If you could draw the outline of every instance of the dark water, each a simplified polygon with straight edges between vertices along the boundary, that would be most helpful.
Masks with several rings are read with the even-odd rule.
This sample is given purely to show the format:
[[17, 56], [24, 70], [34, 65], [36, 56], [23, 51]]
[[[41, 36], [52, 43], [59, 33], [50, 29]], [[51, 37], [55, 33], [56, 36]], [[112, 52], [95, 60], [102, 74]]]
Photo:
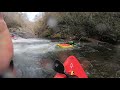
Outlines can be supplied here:
[[80, 45], [72, 49], [63, 49], [56, 47], [56, 44], [59, 42], [52, 42], [48, 40], [37, 40], [37, 41], [33, 39], [34, 40], [21, 40], [17, 42], [14, 42], [14, 53], [15, 51], [14, 60], [18, 78], [53, 78], [56, 73], [52, 68], [52, 64], [55, 59], [59, 60], [62, 62], [64, 62], [68, 56], [72, 55], [76, 56], [82, 65], [86, 72], [90, 79], [91, 78], [113, 78], [120, 77], [120, 53], [120, 47], [119, 45], [115, 46], [109, 45], [101, 45], [95, 46], [88, 44], [81, 43]]
[[86, 72], [90, 79], [91, 78], [116, 78], [120, 77], [120, 56], [119, 58], [120, 54], [119, 55], [120, 51], [120, 47], [119, 46], [111, 47], [98, 46], [99, 47], [94, 48], [90, 46], [84, 46], [82, 47], [78, 49], [78, 48], [71, 50], [62, 51], [49, 53], [47, 54], [51, 54], [49, 55], [54, 57], [51, 57], [60, 60], [62, 62], [64, 62], [67, 57], [71, 55], [72, 55], [76, 56], [79, 60], [82, 65], [83, 63], [83, 68], [84, 68]]

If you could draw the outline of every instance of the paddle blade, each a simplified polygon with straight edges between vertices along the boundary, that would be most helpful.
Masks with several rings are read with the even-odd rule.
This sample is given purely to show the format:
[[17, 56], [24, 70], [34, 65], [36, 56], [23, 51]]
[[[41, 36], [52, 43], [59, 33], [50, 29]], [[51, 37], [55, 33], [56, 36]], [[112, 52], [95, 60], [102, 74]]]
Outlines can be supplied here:
[[53, 68], [56, 72], [64, 74], [64, 67], [62, 63], [60, 61], [56, 60], [53, 65]]

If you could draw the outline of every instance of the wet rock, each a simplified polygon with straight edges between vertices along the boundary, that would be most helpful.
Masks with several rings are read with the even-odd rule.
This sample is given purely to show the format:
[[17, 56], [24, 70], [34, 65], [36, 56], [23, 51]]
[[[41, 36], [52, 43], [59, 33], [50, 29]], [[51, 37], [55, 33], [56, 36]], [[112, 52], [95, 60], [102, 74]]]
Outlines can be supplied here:
[[120, 65], [115, 63], [104, 63], [103, 68], [102, 66], [103, 70], [103, 71], [110, 72], [114, 72], [120, 69]]

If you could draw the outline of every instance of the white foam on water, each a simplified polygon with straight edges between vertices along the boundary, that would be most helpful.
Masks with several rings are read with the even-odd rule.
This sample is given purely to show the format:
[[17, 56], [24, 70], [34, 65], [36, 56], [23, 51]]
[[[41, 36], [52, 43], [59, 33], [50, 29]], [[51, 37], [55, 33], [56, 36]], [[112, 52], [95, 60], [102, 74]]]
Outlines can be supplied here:
[[[20, 39], [18, 40], [13, 40], [14, 46], [14, 52], [17, 53], [23, 53], [24, 52], [29, 54], [30, 53], [35, 53], [33, 54], [37, 53], [35, 54], [45, 53], [49, 51], [51, 51], [55, 50], [55, 47], [57, 43], [54, 42], [54, 43], [49, 40], [39, 39], [41, 40], [37, 39]], [[20, 43], [15, 43], [18, 42]], [[29, 44], [30, 43], [32, 44]]]
[[21, 38], [19, 39], [13, 40], [15, 39], [11, 40], [14, 42], [12, 43], [18, 43], [16, 42], [23, 43], [29, 43], [42, 42], [51, 42], [49, 40], [41, 39], [25, 39]]

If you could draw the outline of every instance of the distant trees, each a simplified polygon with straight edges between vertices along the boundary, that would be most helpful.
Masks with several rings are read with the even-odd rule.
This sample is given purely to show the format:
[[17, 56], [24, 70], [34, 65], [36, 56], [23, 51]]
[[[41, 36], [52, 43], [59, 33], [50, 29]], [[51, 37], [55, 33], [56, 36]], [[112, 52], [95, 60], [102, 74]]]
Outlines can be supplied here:
[[[76, 40], [77, 40], [84, 36], [85, 37], [92, 38], [107, 42], [111, 43], [115, 43], [120, 37], [120, 12], [45, 12], [43, 17], [42, 19], [38, 19], [35, 23], [35, 27], [34, 28], [36, 33], [39, 37], [54, 38], [64, 38], [66, 39], [72, 37], [76, 38]], [[54, 27], [50, 27], [48, 23], [48, 22], [50, 18], [52, 18], [56, 19], [57, 23], [58, 24]]]
[[25, 14], [18, 12], [4, 12], [4, 18], [9, 28], [14, 27], [21, 27], [25, 26], [25, 21], [27, 17], [26, 18]]
[[18, 32], [22, 33], [26, 33], [24, 32], [29, 33], [35, 34], [34, 33], [34, 29], [33, 31], [34, 23], [32, 22], [30, 22], [26, 14], [21, 12], [3, 12], [5, 21], [7, 24], [8, 28], [11, 28], [9, 29], [11, 33], [14, 29], [14, 31], [20, 33]]

